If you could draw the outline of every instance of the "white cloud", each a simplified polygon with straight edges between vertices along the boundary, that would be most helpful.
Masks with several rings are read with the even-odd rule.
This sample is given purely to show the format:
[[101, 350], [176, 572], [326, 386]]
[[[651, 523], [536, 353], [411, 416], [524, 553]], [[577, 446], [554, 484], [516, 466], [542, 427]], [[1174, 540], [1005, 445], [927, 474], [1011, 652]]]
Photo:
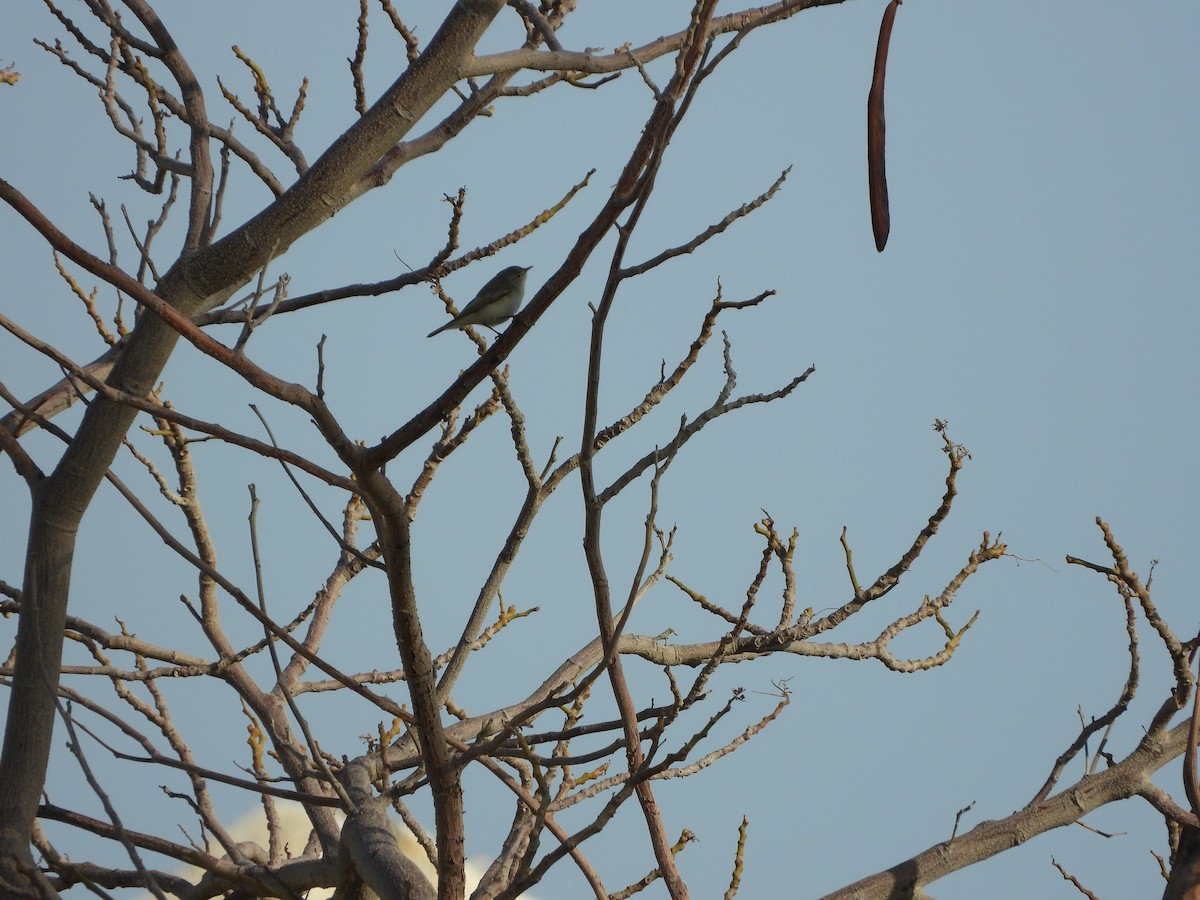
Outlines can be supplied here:
[[[299, 855], [308, 841], [311, 825], [300, 803], [279, 801], [276, 805], [283, 840], [292, 855]], [[266, 849], [269, 843], [265, 814], [261, 806], [255, 806], [229, 828], [230, 836], [237, 842], [253, 842]], [[391, 823], [401, 851], [416, 863], [430, 880], [436, 885], [436, 872], [410, 830], [402, 823], [393, 819]], [[466, 879], [468, 891], [473, 890], [486, 870], [487, 861], [468, 860], [466, 867]], [[195, 884], [203, 877], [203, 870], [190, 866], [179, 868], [174, 873]], [[307, 900], [326, 900], [334, 895], [333, 889], [317, 888], [307, 892]], [[137, 894], [136, 900], [150, 900], [150, 893]], [[524, 900], [536, 900], [530, 894], [522, 894]], [[344, 815], [337, 813], [340, 822]]]

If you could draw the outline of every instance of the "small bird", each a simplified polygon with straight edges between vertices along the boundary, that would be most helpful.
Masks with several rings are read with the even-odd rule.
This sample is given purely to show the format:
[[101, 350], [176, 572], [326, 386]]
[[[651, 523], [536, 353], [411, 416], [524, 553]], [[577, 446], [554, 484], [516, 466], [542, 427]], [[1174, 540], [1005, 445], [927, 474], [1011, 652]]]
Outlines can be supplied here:
[[490, 328], [513, 317], [520, 307], [523, 298], [527, 273], [531, 267], [510, 266], [501, 271], [487, 282], [459, 314], [447, 323], [431, 332], [427, 337], [432, 337], [451, 328], [463, 328], [470, 325], [483, 325]]

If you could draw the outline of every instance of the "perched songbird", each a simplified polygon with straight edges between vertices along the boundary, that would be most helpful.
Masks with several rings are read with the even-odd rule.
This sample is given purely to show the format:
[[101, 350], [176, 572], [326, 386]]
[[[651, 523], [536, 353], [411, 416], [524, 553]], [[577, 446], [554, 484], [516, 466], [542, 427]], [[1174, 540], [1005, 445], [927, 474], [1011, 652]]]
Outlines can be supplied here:
[[449, 322], [431, 332], [428, 338], [452, 328], [461, 328], [471, 325], [482, 325], [491, 328], [513, 317], [519, 309], [523, 298], [527, 273], [531, 267], [510, 266], [501, 271], [487, 282], [461, 312]]

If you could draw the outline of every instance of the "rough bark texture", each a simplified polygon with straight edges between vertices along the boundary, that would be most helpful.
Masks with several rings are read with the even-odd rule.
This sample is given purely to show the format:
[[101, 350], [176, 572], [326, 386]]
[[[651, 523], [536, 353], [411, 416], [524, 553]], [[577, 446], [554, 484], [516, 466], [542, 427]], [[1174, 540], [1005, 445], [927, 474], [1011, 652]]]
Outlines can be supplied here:
[[1186, 744], [1190, 723], [1185, 723], [1153, 739], [1147, 737], [1139, 748], [1119, 764], [1105, 771], [1087, 777], [1036, 805], [1023, 809], [1004, 819], [987, 821], [949, 843], [939, 844], [895, 866], [827, 895], [826, 900], [897, 900], [913, 896], [914, 890], [958, 870], [996, 855], [1049, 830], [1070, 824], [1105, 804], [1134, 796], [1157, 770], [1181, 754]]
[[1186, 825], [1182, 830], [1174, 863], [1168, 883], [1163, 895], [1163, 900], [1200, 900], [1200, 829]]

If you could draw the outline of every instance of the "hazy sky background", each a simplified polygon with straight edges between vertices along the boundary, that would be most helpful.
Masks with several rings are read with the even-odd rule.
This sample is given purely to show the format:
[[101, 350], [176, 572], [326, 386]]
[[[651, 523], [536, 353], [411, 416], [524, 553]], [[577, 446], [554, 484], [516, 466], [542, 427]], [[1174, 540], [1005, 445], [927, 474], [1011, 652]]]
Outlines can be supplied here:
[[[740, 817], [750, 818], [742, 897], [817, 896], [947, 839], [957, 810], [974, 802], [962, 829], [1024, 807], [1086, 716], [1102, 715], [1120, 694], [1128, 664], [1121, 601], [1100, 576], [1064, 564], [1066, 554], [1109, 562], [1094, 517], [1103, 516], [1144, 578], [1154, 568], [1154, 600], [1183, 639], [1198, 626], [1192, 566], [1197, 542], [1196, 279], [1199, 7], [1193, 3], [967, 3], [909, 0], [897, 12], [887, 91], [891, 242], [875, 252], [866, 198], [865, 104], [883, 1], [814, 10], [753, 34], [706, 85], [672, 145], [630, 260], [683, 242], [793, 169], [777, 198], [698, 252], [629, 285], [612, 315], [601, 420], [619, 417], [685, 352], [720, 281], [726, 300], [777, 290], [768, 304], [724, 318], [741, 392], [771, 391], [813, 363], [817, 373], [784, 402], [742, 411], [708, 427], [672, 466], [660, 496], [660, 525], [679, 524], [672, 574], [727, 607], [738, 608], [762, 548], [752, 529], [765, 507], [785, 533], [798, 528], [799, 606], [836, 607], [850, 595], [838, 536], [845, 525], [864, 584], [894, 563], [938, 505], [947, 468], [934, 418], [972, 451], [953, 514], [912, 572], [874, 611], [832, 640], [861, 640], [941, 589], [987, 531], [1001, 531], [1013, 557], [987, 564], [963, 589], [947, 617], [956, 628], [981, 611], [949, 666], [906, 677], [866, 664], [783, 657], [733, 668], [716, 680], [705, 717], [738, 685], [749, 692], [720, 733], [726, 739], [770, 710], [773, 679], [788, 679], [794, 702], [774, 726], [699, 777], [660, 788], [670, 834], [689, 827], [702, 839], [679, 857], [695, 896], [715, 896], [727, 881]], [[533, 218], [595, 166], [591, 187], [524, 242], [445, 281], [461, 306], [498, 267], [531, 264], [530, 291], [545, 280], [607, 194], [653, 103], [640, 77], [629, 74], [595, 92], [561, 86], [527, 100], [506, 100], [438, 154], [417, 161], [294, 247], [272, 270], [291, 274], [291, 295], [390, 277], [427, 261], [445, 241], [448, 193], [469, 189], [461, 246], [481, 245]], [[125, 180], [133, 156], [110, 128], [93, 90], [29, 42], [62, 34], [41, 4], [20, 3], [0, 13], [0, 61], [22, 72], [20, 84], [0, 91], [0, 172], [92, 253], [105, 249], [89, 190], [142, 224], [158, 206]], [[282, 377], [314, 385], [316, 341], [326, 333], [327, 399], [350, 433], [372, 442], [408, 419], [475, 357], [460, 334], [424, 337], [446, 314], [424, 286], [279, 318], [250, 342], [250, 357]], [[250, 103], [250, 77], [228, 49], [235, 43], [262, 66], [285, 110], [303, 76], [312, 82], [298, 137], [311, 162], [354, 118], [346, 58], [354, 54], [356, 3], [161, 3], [160, 12], [200, 77], [214, 122], [232, 118], [214, 76]], [[434, 651], [453, 642], [525, 490], [500, 416], [444, 465], [423, 503], [415, 534], [418, 585]], [[547, 506], [504, 589], [505, 603], [542, 610], [505, 633], [469, 668], [455, 699], [474, 713], [525, 694], [596, 629], [580, 544], [578, 484], [570, 481]], [[1128, 801], [1086, 818], [1112, 839], [1072, 826], [932, 885], [936, 898], [1078, 897], [1049, 863], [1052, 856], [1103, 898], [1157, 895], [1166, 830], [1144, 801]], [[258, 485], [271, 607], [280, 619], [307, 605], [337, 553], [277, 467], [214, 443], [196, 446], [204, 503], [228, 576], [250, 589], [247, 483]], [[194, 580], [107, 486], [84, 520], [71, 611], [114, 630], [117, 614], [141, 637], [206, 649], [176, 598], [196, 591]], [[577, 448], [590, 312], [607, 265], [601, 252], [510, 358], [512, 384], [539, 460], [562, 434], [565, 455]], [[103, 350], [31, 228], [3, 210], [3, 312], [82, 362]], [[259, 401], [281, 440], [319, 454], [305, 417], [253, 396], [188, 346], [180, 346], [164, 376], [165, 395], [182, 410], [259, 436], [248, 402]], [[382, 579], [366, 575], [348, 592], [327, 646], [330, 661], [355, 671], [398, 666]], [[685, 26], [687, 3], [585, 2], [560, 35], [567, 48], [635, 45]], [[684, 391], [600, 460], [610, 477], [711, 403], [723, 377], [715, 341]], [[157, 788], [183, 782], [165, 771], [122, 768], [108, 782], [129, 825], [171, 835], [190, 815]], [[611, 891], [641, 877], [649, 865], [641, 817], [631, 805], [590, 852]], [[379, 716], [360, 702], [318, 694], [303, 700], [328, 753], [355, 756]], [[647, 499], [644, 480], [606, 513], [605, 563], [621, 591], [636, 568]], [[245, 761], [244, 724], [229, 693], [210, 689], [216, 713], [192, 732], [200, 761], [221, 769]], [[634, 614], [631, 631], [700, 641], [721, 634], [664, 584]], [[6, 459], [0, 469], [0, 580], [20, 584], [28, 497]], [[1170, 686], [1158, 639], [1144, 627], [1142, 692], [1108, 744], [1123, 757]], [[511, 815], [509, 801], [472, 773], [468, 852], [491, 854]], [[56, 370], [0, 334], [0, 380], [24, 398], [55, 381]], [[398, 73], [403, 48], [374, 6], [367, 87], [373, 100]], [[237, 163], [222, 222], [226, 232], [269, 203], [269, 194]], [[71, 761], [58, 755], [50, 791], [55, 802], [97, 812]], [[397, 4], [427, 41], [448, 4]], [[564, 864], [538, 891], [545, 898], [582, 896], [576, 871]], [[499, 17], [480, 52], [519, 44], [518, 20], [510, 10]], [[429, 439], [388, 466], [398, 485], [411, 484]], [[931, 622], [894, 648], [918, 656], [940, 645]], [[632, 663], [646, 702], [667, 692], [658, 673]], [[32, 434], [25, 443], [47, 470], [60, 452], [54, 441]], [[184, 205], [158, 242], [159, 260], [173, 259]], [[61, 849], [84, 859], [96, 844], [52, 828]], [[126, 454], [115, 468], [150, 497], [155, 488]], [[289, 184], [288, 164], [258, 142], [262, 157]], [[314, 488], [326, 514], [337, 519], [340, 495]], [[197, 709], [196, 694], [170, 684], [174, 703]], [[231, 812], [251, 799], [222, 791]], [[1178, 762], [1158, 782], [1176, 790]], [[122, 263], [137, 259], [122, 230]], [[648, 67], [665, 84], [669, 60]], [[763, 597], [760, 622], [778, 614]], [[608, 715], [599, 697], [589, 720]]]

